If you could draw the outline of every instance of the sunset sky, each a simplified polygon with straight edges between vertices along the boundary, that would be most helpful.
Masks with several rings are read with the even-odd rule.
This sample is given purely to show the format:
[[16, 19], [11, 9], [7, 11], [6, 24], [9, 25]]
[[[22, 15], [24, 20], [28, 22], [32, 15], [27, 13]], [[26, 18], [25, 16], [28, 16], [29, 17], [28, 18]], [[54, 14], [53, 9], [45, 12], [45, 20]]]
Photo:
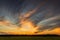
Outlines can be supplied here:
[[36, 34], [40, 34], [38, 35], [43, 34], [55, 34], [60, 35], [60, 31], [59, 33], [60, 29], [60, 0], [0, 0], [0, 32], [1, 36], [3, 34], [17, 34], [22, 35], [20, 34], [24, 34], [28, 35], [27, 34], [29, 35], [34, 34], [32, 35]]

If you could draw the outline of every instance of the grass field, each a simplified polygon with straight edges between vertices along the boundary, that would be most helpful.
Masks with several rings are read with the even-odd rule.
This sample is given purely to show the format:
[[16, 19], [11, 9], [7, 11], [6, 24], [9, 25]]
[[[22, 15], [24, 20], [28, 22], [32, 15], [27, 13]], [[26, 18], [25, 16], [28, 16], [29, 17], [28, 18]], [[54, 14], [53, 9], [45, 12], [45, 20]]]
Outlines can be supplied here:
[[0, 40], [60, 40], [60, 37], [56, 36], [55, 37], [53, 36], [0, 36]]

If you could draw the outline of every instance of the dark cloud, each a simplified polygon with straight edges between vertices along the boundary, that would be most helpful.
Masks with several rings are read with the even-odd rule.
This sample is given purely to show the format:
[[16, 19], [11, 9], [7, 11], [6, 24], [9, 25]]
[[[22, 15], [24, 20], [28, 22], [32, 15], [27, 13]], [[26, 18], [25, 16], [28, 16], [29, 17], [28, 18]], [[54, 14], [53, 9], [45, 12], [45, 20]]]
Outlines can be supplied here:
[[[36, 8], [37, 8], [38, 5], [40, 7], [36, 10], [35, 14], [33, 14], [26, 19], [28, 19], [32, 20], [35, 24], [37, 24], [41, 21], [52, 17], [60, 15], [60, 0], [0, 0], [0, 17], [3, 16], [5, 20], [8, 20], [15, 24], [18, 23], [19, 19], [20, 18], [18, 18], [20, 14], [24, 13], [25, 15], [26, 12], [34, 10]], [[48, 28], [50, 28], [49, 26]], [[59, 19], [59, 21], [60, 21], [60, 20]], [[46, 28], [47, 28], [47, 27], [46, 26]]]

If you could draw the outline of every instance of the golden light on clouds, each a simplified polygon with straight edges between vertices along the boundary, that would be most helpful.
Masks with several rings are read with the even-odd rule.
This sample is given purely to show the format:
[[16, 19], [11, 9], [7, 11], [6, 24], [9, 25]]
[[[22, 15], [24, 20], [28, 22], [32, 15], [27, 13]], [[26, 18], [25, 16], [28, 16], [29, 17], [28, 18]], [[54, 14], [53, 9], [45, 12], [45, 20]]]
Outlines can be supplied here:
[[[4, 32], [10, 34], [14, 34], [12, 35], [16, 34], [19, 35], [23, 34], [24, 36], [24, 34], [29, 35], [35, 35], [35, 32], [39, 31], [36, 29], [39, 27], [33, 27], [35, 26], [31, 23], [33, 22], [26, 21], [20, 26], [22, 27], [17, 27], [17, 26], [4, 21], [5, 22], [1, 21], [3, 22], [0, 22], [0, 32]], [[48, 31], [50, 30], [45, 30], [41, 32], [36, 33], [40, 35], [41, 34], [55, 34], [60, 35], [60, 31], [59, 33], [60, 29], [60, 28], [55, 28], [55, 29]]]
[[[26, 35], [34, 35], [39, 34], [37, 35], [46, 34], [58, 34], [59, 36], [60, 32], [59, 33], [60, 29], [60, 28], [56, 28], [52, 30], [48, 31], [50, 30], [45, 30], [41, 32], [40, 32], [37, 31], [39, 31], [38, 28], [38, 26], [37, 26], [33, 23], [34, 22], [29, 19], [26, 19], [26, 17], [28, 17], [33, 13], [35, 12], [35, 10], [30, 13], [29, 11], [27, 15], [27, 13], [23, 15], [22, 15], [18, 18], [20, 18], [20, 23], [19, 21], [20, 26], [18, 26], [14, 24], [13, 25], [10, 21], [6, 20], [0, 21], [0, 32], [4, 32], [8, 34], [11, 34], [16, 35], [14, 34], [19, 35], [23, 35], [21, 34]], [[37, 32], [39, 32], [38, 33], [34, 33]], [[37, 9], [36, 8], [36, 10], [37, 10]]]

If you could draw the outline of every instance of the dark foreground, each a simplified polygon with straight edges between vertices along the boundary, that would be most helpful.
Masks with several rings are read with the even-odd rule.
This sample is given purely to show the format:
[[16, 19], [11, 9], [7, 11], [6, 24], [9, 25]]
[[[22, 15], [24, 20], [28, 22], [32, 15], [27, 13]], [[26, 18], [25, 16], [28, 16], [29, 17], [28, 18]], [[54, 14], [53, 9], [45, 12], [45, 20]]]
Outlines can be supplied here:
[[60, 40], [60, 36], [56, 35], [32, 35], [34, 36], [30, 35], [26, 36], [28, 35], [0, 35], [0, 40]]

